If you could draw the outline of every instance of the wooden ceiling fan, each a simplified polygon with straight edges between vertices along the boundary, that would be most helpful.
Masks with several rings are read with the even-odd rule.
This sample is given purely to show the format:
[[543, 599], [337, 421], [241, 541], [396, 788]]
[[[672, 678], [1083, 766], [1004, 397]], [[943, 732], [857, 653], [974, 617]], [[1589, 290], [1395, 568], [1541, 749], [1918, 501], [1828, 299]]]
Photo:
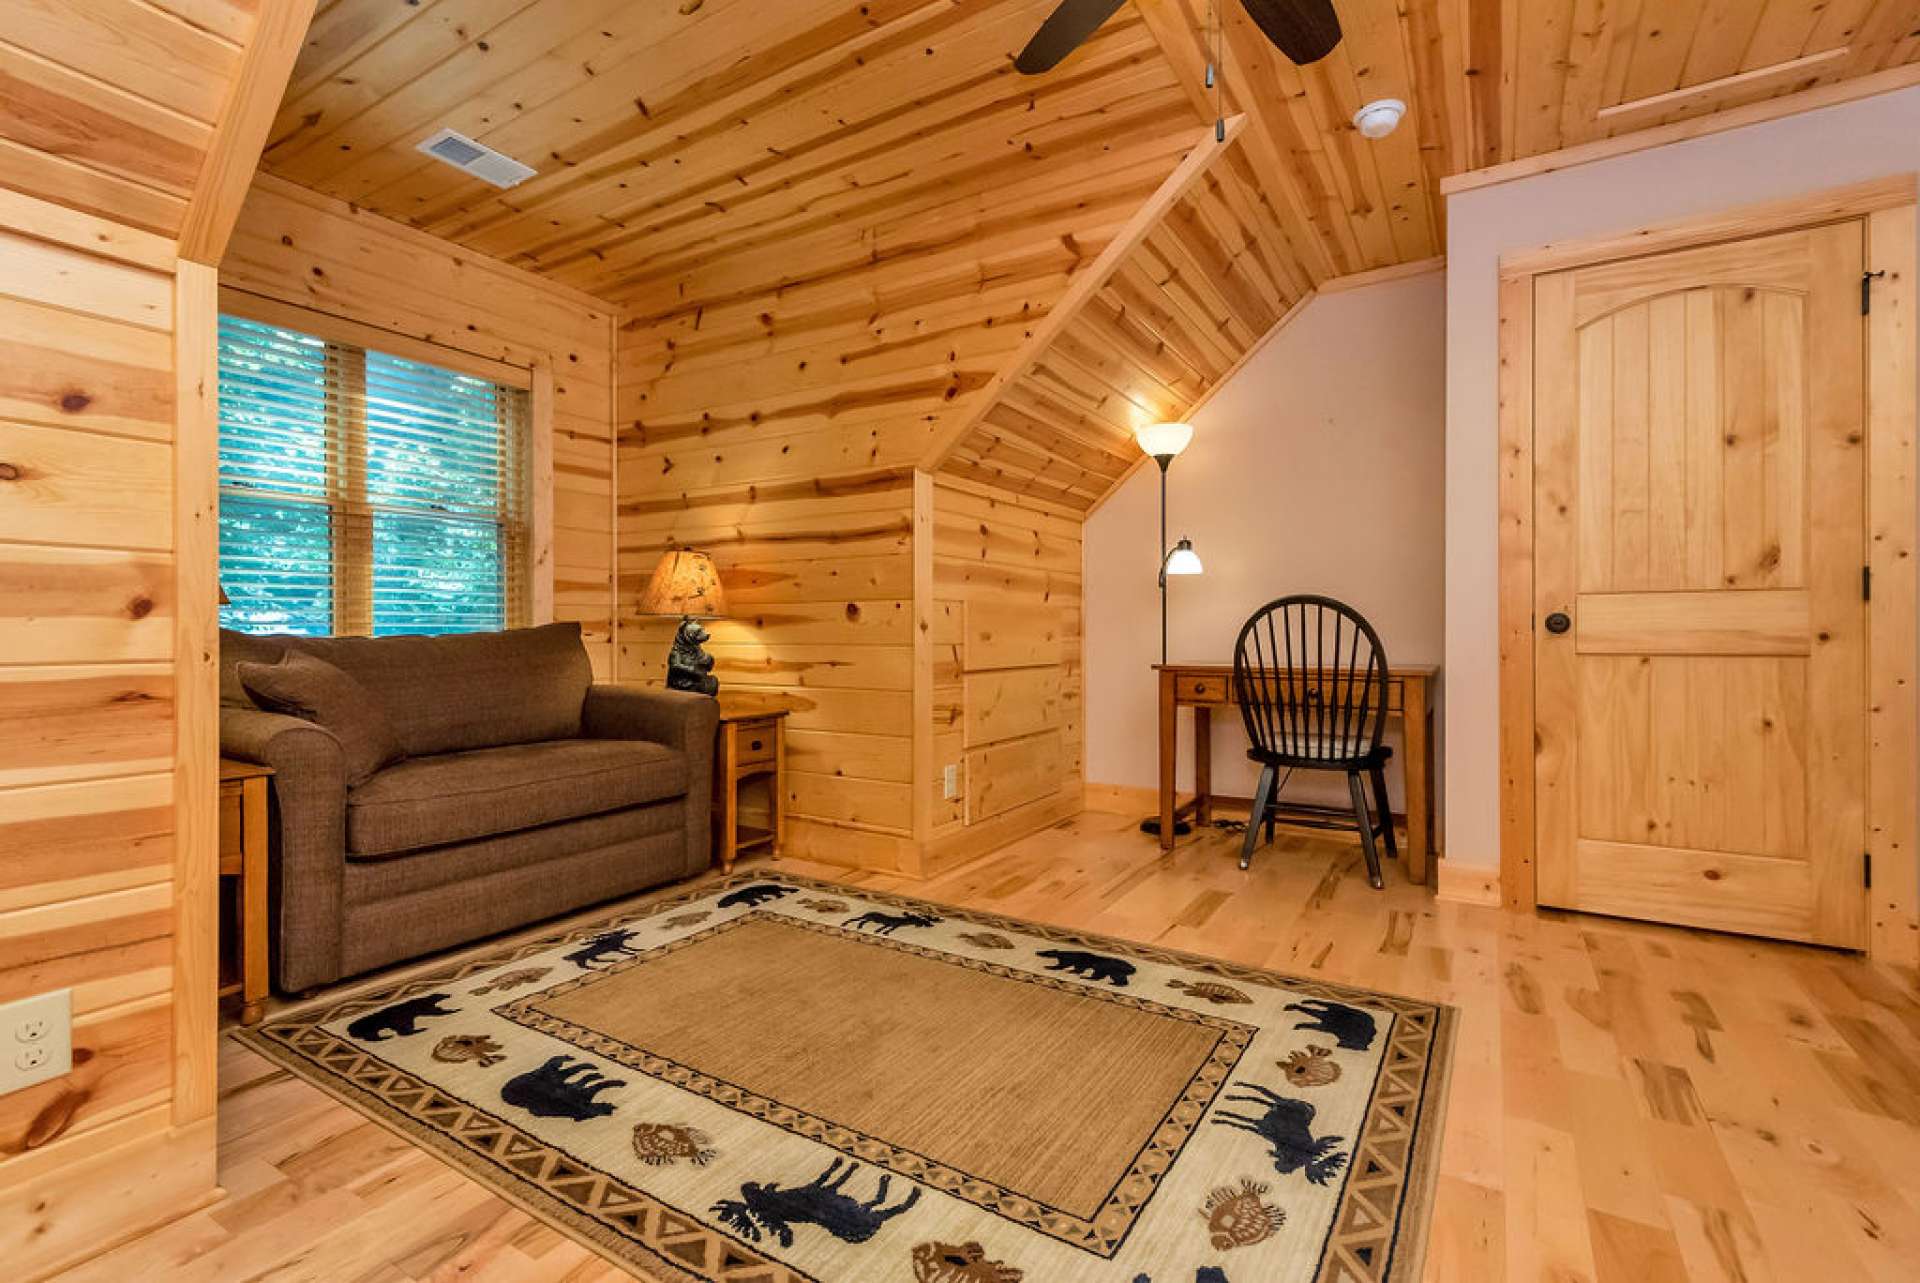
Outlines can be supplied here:
[[[1343, 35], [1331, 0], [1240, 0], [1255, 24], [1292, 61], [1302, 66], [1317, 61], [1337, 46]], [[1067, 57], [1124, 4], [1126, 0], [1062, 0], [1014, 62], [1017, 70], [1028, 76], [1047, 72]]]

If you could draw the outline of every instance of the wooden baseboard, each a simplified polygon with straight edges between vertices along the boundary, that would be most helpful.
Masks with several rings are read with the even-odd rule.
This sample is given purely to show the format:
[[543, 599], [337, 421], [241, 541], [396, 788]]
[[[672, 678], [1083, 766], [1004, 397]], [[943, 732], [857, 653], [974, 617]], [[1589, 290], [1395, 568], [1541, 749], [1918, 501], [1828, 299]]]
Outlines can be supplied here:
[[1499, 869], [1462, 865], [1442, 859], [1436, 867], [1436, 900], [1485, 907], [1499, 907], [1502, 901]]
[[1005, 813], [934, 838], [921, 846], [919, 876], [930, 877], [980, 855], [990, 852], [1078, 813], [1085, 807], [1081, 788], [1069, 786], [1052, 796], [1034, 801]]
[[[1157, 813], [1159, 802], [1157, 789], [1137, 786], [1087, 783], [1084, 787], [1085, 809], [1122, 814], [1137, 814], [1144, 818]], [[1214, 804], [1237, 819], [1251, 807], [1251, 797], [1215, 793]], [[1187, 805], [1194, 796], [1189, 792], [1175, 792], [1176, 807]], [[1405, 827], [1405, 813], [1397, 810], [1394, 815], [1395, 822]]]
[[919, 855], [912, 837], [800, 817], [789, 817], [782, 854], [846, 868], [916, 875]]
[[0, 1261], [7, 1261], [6, 1277], [28, 1283], [47, 1278], [222, 1198], [216, 1179], [216, 1129], [213, 1117], [176, 1129], [171, 1128], [99, 1152], [72, 1165], [47, 1172], [0, 1190]]
[[[1152, 788], [1114, 784], [1103, 784], [1087, 782], [1083, 790], [1085, 809], [1122, 814], [1139, 813], [1143, 815], [1158, 810], [1158, 791]], [[1176, 793], [1176, 802], [1190, 801], [1191, 793]]]

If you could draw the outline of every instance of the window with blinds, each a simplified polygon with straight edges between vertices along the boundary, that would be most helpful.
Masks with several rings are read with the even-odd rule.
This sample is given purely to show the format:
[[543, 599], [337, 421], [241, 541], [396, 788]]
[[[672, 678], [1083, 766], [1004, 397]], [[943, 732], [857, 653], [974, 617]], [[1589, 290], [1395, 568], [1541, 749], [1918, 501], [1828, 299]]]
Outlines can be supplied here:
[[528, 392], [466, 374], [231, 316], [219, 321], [220, 485], [221, 624], [240, 631], [323, 635], [473, 632], [524, 624], [530, 612], [530, 409]]

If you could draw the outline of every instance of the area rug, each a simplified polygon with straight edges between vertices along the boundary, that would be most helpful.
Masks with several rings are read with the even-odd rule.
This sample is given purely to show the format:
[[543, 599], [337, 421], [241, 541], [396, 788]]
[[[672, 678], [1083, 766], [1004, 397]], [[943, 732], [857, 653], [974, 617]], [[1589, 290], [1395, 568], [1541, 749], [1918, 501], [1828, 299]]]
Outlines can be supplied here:
[[710, 884], [581, 929], [265, 1023], [238, 1036], [251, 1046], [638, 1274], [661, 1283], [1360, 1283], [1417, 1279], [1430, 1211], [1454, 1015], [1451, 1008], [932, 903], [764, 873]]

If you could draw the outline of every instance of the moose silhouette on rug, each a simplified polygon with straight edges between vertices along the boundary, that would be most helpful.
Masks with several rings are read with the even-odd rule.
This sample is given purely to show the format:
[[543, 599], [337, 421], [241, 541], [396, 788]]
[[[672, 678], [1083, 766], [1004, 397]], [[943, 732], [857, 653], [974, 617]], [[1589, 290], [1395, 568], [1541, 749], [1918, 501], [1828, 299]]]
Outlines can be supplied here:
[[565, 955], [565, 960], [573, 962], [583, 970], [591, 971], [599, 969], [601, 964], [610, 962], [622, 957], [638, 957], [641, 951], [632, 947], [632, 942], [640, 933], [636, 930], [614, 930], [595, 936], [579, 949]]
[[727, 894], [717, 902], [717, 907], [723, 909], [739, 906], [757, 907], [769, 901], [797, 893], [798, 888], [780, 886], [772, 884], [755, 884]]
[[862, 1203], [841, 1190], [862, 1168], [850, 1159], [835, 1158], [823, 1172], [806, 1185], [790, 1188], [774, 1183], [743, 1183], [738, 1199], [722, 1199], [712, 1205], [712, 1214], [753, 1242], [759, 1242], [763, 1234], [771, 1234], [782, 1247], [793, 1246], [793, 1225], [815, 1224], [844, 1243], [857, 1244], [868, 1242], [886, 1222], [915, 1206], [923, 1191], [917, 1186], [892, 1207], [885, 1207], [892, 1174], [882, 1173], [872, 1198]]
[[613, 1080], [600, 1073], [587, 1061], [576, 1062], [565, 1054], [550, 1059], [538, 1068], [518, 1075], [507, 1082], [500, 1093], [507, 1104], [524, 1109], [538, 1118], [566, 1118], [578, 1122], [611, 1115], [616, 1109], [614, 1104], [596, 1099], [600, 1092], [628, 1085], [624, 1080]]
[[859, 930], [870, 927], [877, 935], [891, 935], [902, 927], [928, 928], [939, 924], [944, 919], [927, 913], [911, 912], [896, 914], [877, 911], [868, 911], [849, 920], [845, 925], [848, 929]]
[[1036, 951], [1038, 957], [1053, 959], [1048, 970], [1065, 971], [1075, 975], [1109, 983], [1117, 987], [1126, 987], [1137, 969], [1132, 963], [1122, 959], [1085, 951], [1056, 949]]
[[1251, 1105], [1263, 1111], [1257, 1116], [1218, 1111], [1211, 1122], [1257, 1135], [1269, 1144], [1276, 1171], [1283, 1176], [1302, 1169], [1310, 1182], [1323, 1186], [1344, 1166], [1347, 1156], [1332, 1151], [1344, 1141], [1343, 1136], [1313, 1137], [1310, 1127], [1317, 1110], [1309, 1103], [1284, 1097], [1262, 1086], [1242, 1083], [1238, 1089], [1241, 1094], [1225, 1096], [1226, 1103]]
[[445, 992], [417, 996], [361, 1016], [346, 1027], [348, 1035], [357, 1040], [368, 1042], [384, 1042], [390, 1037], [409, 1037], [421, 1032], [420, 1020], [456, 1015], [458, 1010], [442, 1006], [452, 996]]
[[1294, 1028], [1324, 1033], [1334, 1037], [1342, 1049], [1364, 1051], [1370, 1048], [1376, 1032], [1376, 1022], [1371, 1014], [1347, 1005], [1319, 999], [1305, 999], [1299, 1002], [1287, 1004], [1284, 1010], [1301, 1012], [1310, 1016], [1311, 1020], [1295, 1023]]

